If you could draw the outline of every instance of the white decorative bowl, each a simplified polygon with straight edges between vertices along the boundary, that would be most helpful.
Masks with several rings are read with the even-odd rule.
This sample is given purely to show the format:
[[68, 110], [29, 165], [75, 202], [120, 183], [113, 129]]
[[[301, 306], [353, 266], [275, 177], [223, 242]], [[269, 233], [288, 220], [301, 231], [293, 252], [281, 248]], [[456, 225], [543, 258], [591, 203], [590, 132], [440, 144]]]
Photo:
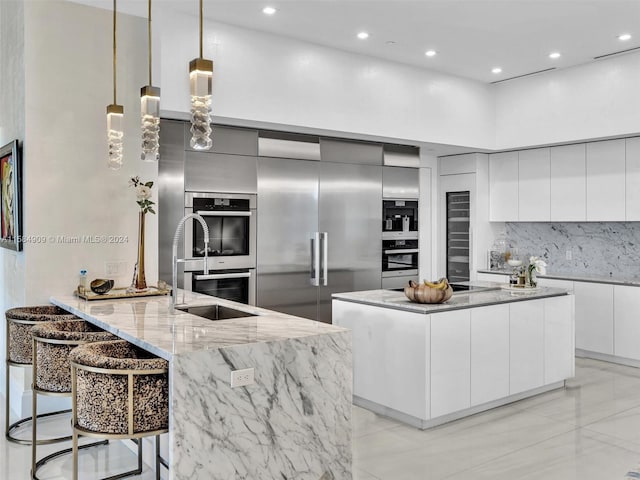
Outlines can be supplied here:
[[509, 266], [513, 267], [517, 267], [522, 266], [523, 263], [522, 260], [510, 259], [507, 262]]

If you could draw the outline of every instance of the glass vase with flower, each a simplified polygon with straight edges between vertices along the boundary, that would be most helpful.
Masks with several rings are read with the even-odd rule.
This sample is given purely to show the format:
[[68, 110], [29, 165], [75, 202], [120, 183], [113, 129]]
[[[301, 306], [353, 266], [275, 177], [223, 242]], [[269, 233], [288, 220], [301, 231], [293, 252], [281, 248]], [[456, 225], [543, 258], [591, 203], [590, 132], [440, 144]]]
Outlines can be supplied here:
[[151, 200], [153, 183], [152, 181], [142, 182], [138, 176], [130, 178], [129, 186], [136, 188], [136, 202], [139, 207], [138, 224], [138, 231], [137, 260], [134, 269], [133, 279], [131, 285], [127, 290], [129, 292], [139, 292], [147, 290], [145, 271], [145, 216], [147, 213], [156, 214], [152, 206], [156, 204]]

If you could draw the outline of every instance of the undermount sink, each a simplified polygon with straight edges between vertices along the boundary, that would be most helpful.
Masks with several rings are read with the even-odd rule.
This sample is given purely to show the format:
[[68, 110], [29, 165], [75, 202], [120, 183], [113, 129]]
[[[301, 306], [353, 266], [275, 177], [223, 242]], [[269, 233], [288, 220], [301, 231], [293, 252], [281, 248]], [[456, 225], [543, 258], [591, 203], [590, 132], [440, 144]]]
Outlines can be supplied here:
[[176, 309], [187, 313], [205, 318], [211, 320], [221, 320], [239, 318], [257, 316], [251, 313], [216, 304], [215, 305], [195, 306], [176, 307]]

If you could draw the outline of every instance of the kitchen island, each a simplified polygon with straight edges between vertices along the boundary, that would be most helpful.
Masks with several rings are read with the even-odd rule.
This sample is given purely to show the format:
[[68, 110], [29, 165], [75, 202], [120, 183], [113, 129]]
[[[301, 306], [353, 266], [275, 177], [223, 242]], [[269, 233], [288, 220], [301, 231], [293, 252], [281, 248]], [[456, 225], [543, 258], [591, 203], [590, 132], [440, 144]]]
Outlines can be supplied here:
[[402, 292], [387, 290], [333, 294], [333, 323], [353, 330], [353, 348], [354, 404], [424, 429], [563, 386], [566, 379], [574, 376], [574, 298], [564, 290], [555, 288], [539, 288], [531, 291], [502, 289], [499, 283], [475, 282], [469, 285], [483, 288], [454, 294], [448, 302], [436, 305], [411, 303]]
[[[51, 302], [112, 333], [169, 361], [170, 392], [169, 427], [169, 478], [177, 480], [269, 479], [282, 478], [351, 480], [351, 404], [352, 382], [350, 332], [342, 328], [185, 291], [185, 301], [190, 307], [216, 304], [245, 312], [245, 317], [214, 321], [185, 312], [171, 313], [169, 297], [143, 297], [124, 299], [86, 301], [73, 296], [56, 296]], [[255, 383], [233, 389], [230, 384], [231, 371], [254, 368]]]

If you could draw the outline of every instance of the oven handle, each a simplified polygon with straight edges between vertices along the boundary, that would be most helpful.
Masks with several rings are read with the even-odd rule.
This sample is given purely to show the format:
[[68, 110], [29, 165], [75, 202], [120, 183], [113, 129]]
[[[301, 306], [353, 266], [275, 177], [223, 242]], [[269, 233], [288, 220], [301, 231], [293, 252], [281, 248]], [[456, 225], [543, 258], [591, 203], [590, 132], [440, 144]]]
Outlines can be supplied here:
[[222, 279], [243, 278], [248, 278], [252, 276], [251, 272], [237, 272], [239, 273], [217, 274], [199, 275], [194, 275], [194, 278], [196, 281], [201, 280], [218, 280]]
[[419, 253], [419, 249], [395, 249], [393, 250], [386, 250], [385, 249], [384, 254], [389, 255], [398, 254], [402, 254]]
[[252, 211], [211, 211], [197, 211], [196, 213], [202, 216], [233, 216], [248, 217], [252, 215]]
[[311, 285], [316, 287], [320, 286], [320, 233], [315, 231], [314, 237], [310, 239], [310, 257], [311, 261], [310, 270], [310, 281]]

